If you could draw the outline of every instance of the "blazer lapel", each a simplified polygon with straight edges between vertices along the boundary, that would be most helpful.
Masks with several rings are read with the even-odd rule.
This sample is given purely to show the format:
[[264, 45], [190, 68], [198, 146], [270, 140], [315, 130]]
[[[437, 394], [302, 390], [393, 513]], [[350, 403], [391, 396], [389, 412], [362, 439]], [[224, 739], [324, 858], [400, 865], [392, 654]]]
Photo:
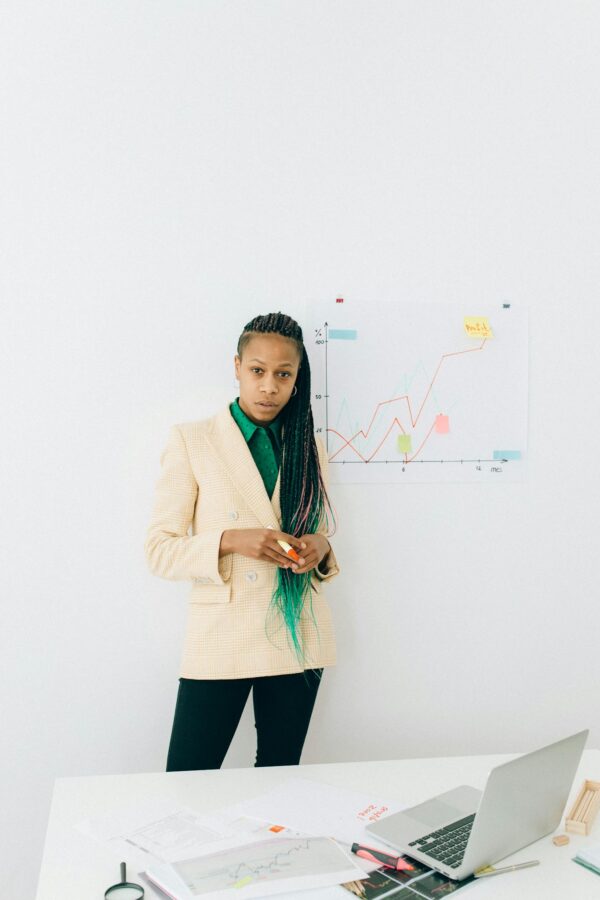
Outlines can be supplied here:
[[280, 495], [280, 489], [281, 467], [280, 467], [277, 479], [270, 502], [272, 508], [278, 521], [279, 525], [281, 529], [281, 518]]
[[214, 430], [204, 432], [207, 441], [223, 469], [254, 512], [265, 527], [275, 525], [275, 519], [279, 528], [281, 523], [280, 494], [280, 473], [277, 479], [272, 498], [270, 499], [249, 448], [237, 424], [231, 415], [230, 408], [226, 407], [214, 417]]

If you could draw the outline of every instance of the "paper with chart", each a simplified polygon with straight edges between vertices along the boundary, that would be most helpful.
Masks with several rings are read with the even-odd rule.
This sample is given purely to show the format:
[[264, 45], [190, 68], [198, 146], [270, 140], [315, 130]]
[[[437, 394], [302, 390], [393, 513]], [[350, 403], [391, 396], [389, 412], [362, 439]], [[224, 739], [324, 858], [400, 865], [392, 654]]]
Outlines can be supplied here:
[[522, 480], [525, 476], [527, 441], [528, 376], [528, 332], [526, 311], [508, 304], [469, 303], [464, 306], [371, 301], [362, 303], [339, 298], [335, 301], [311, 304], [304, 335], [312, 373], [312, 406], [316, 432], [327, 446], [331, 483], [478, 482]]
[[245, 842], [240, 838], [219, 851], [174, 863], [170, 866], [151, 867], [146, 873], [150, 880], [180, 900], [195, 898], [226, 900], [242, 896], [250, 898], [264, 897], [289, 891], [312, 890], [333, 886], [364, 877], [364, 872], [354, 864], [351, 858], [330, 838], [306, 836], [281, 836], [266, 840]]

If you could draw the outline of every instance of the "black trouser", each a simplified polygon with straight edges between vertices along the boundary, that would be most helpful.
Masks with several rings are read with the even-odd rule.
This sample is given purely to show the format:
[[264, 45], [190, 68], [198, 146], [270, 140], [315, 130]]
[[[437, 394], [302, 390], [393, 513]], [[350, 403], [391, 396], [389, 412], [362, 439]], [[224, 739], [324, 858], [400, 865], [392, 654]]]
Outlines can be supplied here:
[[239, 679], [213, 680], [180, 679], [166, 771], [175, 771], [220, 768], [238, 725], [250, 691], [252, 688], [257, 744], [256, 766], [298, 765], [320, 682], [323, 669], [314, 669], [296, 674]]

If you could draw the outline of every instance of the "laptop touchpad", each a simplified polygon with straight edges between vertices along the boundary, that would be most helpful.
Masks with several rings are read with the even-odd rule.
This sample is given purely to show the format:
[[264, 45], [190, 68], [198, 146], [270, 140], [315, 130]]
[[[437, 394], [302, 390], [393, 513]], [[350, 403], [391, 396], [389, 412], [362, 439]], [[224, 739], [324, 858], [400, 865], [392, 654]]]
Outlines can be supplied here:
[[405, 811], [410, 817], [430, 826], [442, 827], [444, 825], [464, 816], [465, 813], [439, 800], [431, 800]]

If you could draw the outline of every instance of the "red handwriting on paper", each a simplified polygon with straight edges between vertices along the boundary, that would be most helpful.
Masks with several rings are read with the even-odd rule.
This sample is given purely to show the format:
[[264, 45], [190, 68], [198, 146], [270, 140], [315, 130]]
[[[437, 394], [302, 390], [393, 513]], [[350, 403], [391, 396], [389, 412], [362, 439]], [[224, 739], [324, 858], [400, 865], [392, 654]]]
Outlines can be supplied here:
[[375, 822], [390, 809], [386, 805], [378, 807], [373, 804], [369, 804], [365, 809], [358, 812], [358, 818], [364, 821]]

